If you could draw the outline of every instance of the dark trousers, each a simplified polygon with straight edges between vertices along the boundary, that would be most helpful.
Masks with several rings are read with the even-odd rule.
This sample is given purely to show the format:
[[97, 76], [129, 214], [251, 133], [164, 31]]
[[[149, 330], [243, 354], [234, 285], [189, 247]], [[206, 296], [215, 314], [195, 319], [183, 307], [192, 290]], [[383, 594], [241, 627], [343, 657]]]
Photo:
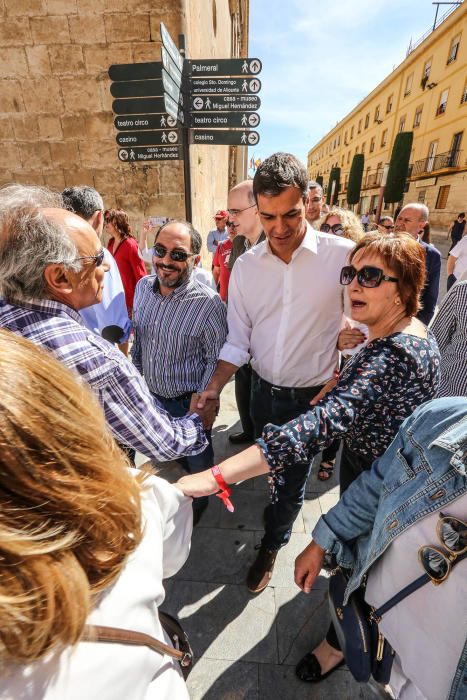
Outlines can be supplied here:
[[253, 437], [254, 431], [253, 422], [251, 416], [250, 406], [251, 396], [251, 390], [252, 370], [250, 364], [245, 364], [239, 368], [235, 374], [235, 396], [243, 432], [247, 435]]
[[457, 279], [454, 274], [450, 274], [447, 278], [447, 290], [448, 292], [453, 285], [454, 285], [457, 280]]
[[[296, 389], [290, 389], [275, 387], [264, 381], [253, 370], [252, 375], [251, 410], [254, 427], [255, 438], [260, 437], [264, 427], [268, 423], [281, 425], [308, 411], [310, 400], [321, 390], [322, 386]], [[303, 503], [305, 488], [311, 465], [308, 461], [294, 466], [285, 476], [284, 483], [277, 488], [278, 499], [276, 503], [268, 505], [265, 511], [265, 533], [261, 544], [268, 549], [277, 550], [288, 542], [290, 538], [293, 524]]]
[[[372, 463], [372, 459], [366, 459], [357, 455], [348, 449], [344, 443], [341, 459], [340, 470], [340, 497], [350, 485], [362, 472], [371, 468]], [[339, 650], [341, 649], [335, 629], [332, 622], [326, 635], [326, 641], [335, 649]]]
[[[202, 453], [194, 455], [178, 458], [177, 460], [182, 467], [189, 473], [197, 473], [214, 466], [214, 454], [212, 444], [211, 431], [204, 431], [208, 440], [208, 445]], [[177, 398], [167, 398], [154, 394], [166, 410], [174, 417], [182, 417], [187, 413], [190, 405], [191, 395]], [[194, 500], [193, 505], [194, 510], [205, 508], [208, 502], [208, 497], [202, 497]]]

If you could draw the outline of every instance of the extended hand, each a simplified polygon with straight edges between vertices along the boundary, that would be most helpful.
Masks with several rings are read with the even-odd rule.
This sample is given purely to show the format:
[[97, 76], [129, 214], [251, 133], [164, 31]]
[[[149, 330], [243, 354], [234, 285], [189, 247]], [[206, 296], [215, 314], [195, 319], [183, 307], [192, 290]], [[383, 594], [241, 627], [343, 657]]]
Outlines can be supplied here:
[[202, 392], [202, 394], [194, 393], [193, 392], [190, 403], [189, 412], [194, 412], [198, 413], [202, 420], [204, 429], [207, 430], [211, 429], [214, 422], [218, 414], [220, 405], [219, 397], [216, 392], [206, 391]]
[[205, 471], [195, 474], [184, 476], [177, 482], [175, 484], [185, 495], [195, 498], [214, 494], [219, 491], [219, 487], [212, 474], [211, 470], [205, 470]]
[[329, 392], [337, 385], [339, 374], [337, 370], [335, 372], [335, 376], [329, 380], [323, 387], [319, 393], [310, 401], [310, 406], [314, 406]]
[[295, 560], [295, 572], [294, 579], [297, 586], [305, 593], [309, 593], [315, 581], [318, 576], [323, 564], [325, 552], [319, 545], [312, 541]]

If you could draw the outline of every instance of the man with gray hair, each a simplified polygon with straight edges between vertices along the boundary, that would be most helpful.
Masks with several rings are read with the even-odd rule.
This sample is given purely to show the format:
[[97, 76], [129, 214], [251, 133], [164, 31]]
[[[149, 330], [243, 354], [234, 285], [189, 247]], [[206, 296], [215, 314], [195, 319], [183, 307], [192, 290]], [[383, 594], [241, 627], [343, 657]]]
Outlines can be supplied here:
[[308, 184], [308, 194], [306, 204], [305, 215], [306, 219], [312, 226], [321, 216], [321, 208], [323, 204], [323, 190], [321, 186], [318, 182], [311, 180]]
[[[202, 238], [189, 222], [181, 220], [171, 220], [160, 228], [156, 236], [153, 249], [153, 263], [155, 274], [142, 278], [135, 288], [133, 321], [135, 333], [132, 355], [134, 364], [144, 376], [151, 392], [172, 416], [182, 416], [186, 414], [190, 405], [207, 386], [215, 369], [218, 356], [227, 335], [226, 309], [218, 294], [194, 278], [194, 269], [200, 258]], [[215, 460], [209, 429], [206, 433], [209, 443], [205, 451], [178, 461], [190, 473], [195, 473], [212, 466]], [[195, 525], [208, 503], [208, 498], [194, 500]]]
[[[104, 252], [94, 229], [83, 219], [63, 208], [63, 198], [43, 188], [12, 185], [0, 189], [0, 326], [20, 335], [43, 347], [88, 382], [103, 407], [109, 428], [118, 442], [134, 449], [153, 459], [167, 461], [182, 455], [200, 453], [207, 444], [200, 416], [192, 413], [182, 418], [173, 418], [154, 400], [139, 373], [120, 351], [103, 339], [86, 329], [79, 314], [80, 310], [101, 301], [107, 266], [104, 261]], [[207, 425], [213, 423], [214, 409], [209, 407], [204, 418]]]
[[[102, 301], [98, 303], [81, 310], [80, 313], [86, 326], [110, 342], [118, 344], [126, 356], [128, 352], [128, 340], [131, 330], [131, 325], [125, 301], [125, 294], [118, 267], [110, 252], [104, 247], [104, 259], [109, 268], [105, 278]], [[104, 222], [104, 205], [102, 197], [94, 188], [87, 186], [75, 186], [64, 189], [62, 195], [66, 208], [86, 220], [94, 229], [101, 240]]]
[[416, 317], [426, 325], [429, 324], [435, 312], [439, 291], [441, 264], [441, 254], [432, 244], [426, 243], [423, 239], [424, 228], [429, 220], [429, 210], [424, 204], [418, 203], [407, 203], [400, 211], [396, 219], [395, 226], [395, 232], [406, 232], [421, 244], [425, 251], [426, 266], [425, 285], [420, 296], [421, 308]]

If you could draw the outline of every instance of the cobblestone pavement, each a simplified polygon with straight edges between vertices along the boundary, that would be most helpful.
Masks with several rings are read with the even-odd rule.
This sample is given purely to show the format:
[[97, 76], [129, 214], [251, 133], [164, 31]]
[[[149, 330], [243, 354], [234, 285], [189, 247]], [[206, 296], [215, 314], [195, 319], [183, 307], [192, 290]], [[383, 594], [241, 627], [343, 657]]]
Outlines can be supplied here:
[[[324, 571], [311, 594], [305, 596], [295, 585], [293, 579], [294, 558], [309, 542], [309, 534], [319, 517], [338, 501], [337, 475], [326, 483], [316, 480], [316, 460], [307, 484], [305, 503], [294, 526], [290, 543], [280, 551], [270, 585], [259, 595], [249, 594], [244, 583], [247, 570], [255, 555], [254, 547], [262, 537], [262, 512], [269, 499], [265, 479], [261, 477], [238, 486], [233, 490], [234, 514], [228, 513], [218, 498], [212, 497], [208, 508], [193, 534], [191, 554], [182, 570], [166, 583], [167, 598], [163, 608], [179, 617], [190, 636], [197, 660], [188, 682], [190, 697], [196, 700], [364, 700], [387, 696], [377, 687], [357, 684], [344, 666], [320, 684], [312, 685], [300, 682], [295, 676], [294, 667], [298, 660], [323, 637], [329, 623], [326, 596], [327, 581]], [[229, 445], [228, 434], [240, 431], [232, 381], [223, 392], [221, 410], [213, 435], [216, 459], [220, 461], [240, 450]], [[445, 290], [445, 260], [448, 248], [444, 237], [435, 234], [432, 241], [443, 252], [441, 298]], [[178, 465], [170, 464], [160, 474], [175, 481], [182, 472]]]

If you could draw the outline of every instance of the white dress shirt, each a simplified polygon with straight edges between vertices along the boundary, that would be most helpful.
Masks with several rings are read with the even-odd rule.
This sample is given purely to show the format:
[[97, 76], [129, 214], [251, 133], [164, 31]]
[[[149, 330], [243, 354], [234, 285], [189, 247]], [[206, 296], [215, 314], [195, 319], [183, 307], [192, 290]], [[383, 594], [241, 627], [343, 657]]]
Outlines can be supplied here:
[[293, 253], [291, 261], [287, 264], [273, 254], [267, 241], [262, 242], [238, 258], [232, 271], [229, 284], [228, 327], [230, 332], [218, 358], [240, 367], [251, 359], [252, 368], [264, 379], [277, 386], [292, 387], [306, 387], [320, 385], [331, 377], [339, 359], [336, 344], [343, 313], [342, 289], [339, 282], [341, 268], [346, 264], [349, 251], [354, 247], [354, 242], [330, 234], [316, 231], [307, 223], [307, 231], [301, 244]]

